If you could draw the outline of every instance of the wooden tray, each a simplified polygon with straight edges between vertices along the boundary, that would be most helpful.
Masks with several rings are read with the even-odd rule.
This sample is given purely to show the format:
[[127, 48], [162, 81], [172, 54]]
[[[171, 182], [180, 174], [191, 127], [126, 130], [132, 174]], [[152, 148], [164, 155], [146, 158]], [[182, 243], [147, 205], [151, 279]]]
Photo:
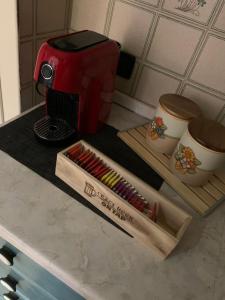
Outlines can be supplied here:
[[[166, 258], [175, 247], [180, 240], [191, 220], [190, 216], [167, 199], [157, 191], [97, 150], [82, 140], [57, 154], [56, 175], [81, 194], [85, 198], [110, 218], [134, 237], [149, 247], [162, 258]], [[117, 194], [70, 159], [65, 155], [68, 150], [80, 142], [86, 149], [89, 149], [99, 157], [110, 167], [124, 178], [138, 190], [146, 200], [158, 202], [159, 206], [159, 211], [156, 223], [154, 222], [141, 212], [122, 198]]]
[[202, 187], [191, 187], [183, 183], [175, 176], [170, 172], [168, 165], [169, 160], [169, 156], [163, 154], [157, 153], [149, 148], [145, 140], [146, 131], [148, 124], [142, 126], [131, 129], [127, 131], [118, 132], [118, 136], [129, 146], [148, 164], [182, 197], [191, 207], [201, 215], [204, 216], [210, 213], [214, 209], [222, 202], [225, 200], [225, 170], [219, 172], [213, 176], [207, 184]]

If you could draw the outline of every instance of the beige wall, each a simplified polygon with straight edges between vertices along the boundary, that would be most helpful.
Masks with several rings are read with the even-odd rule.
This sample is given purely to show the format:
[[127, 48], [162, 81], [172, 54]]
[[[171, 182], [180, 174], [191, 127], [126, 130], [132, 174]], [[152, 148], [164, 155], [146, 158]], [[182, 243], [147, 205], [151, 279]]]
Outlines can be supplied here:
[[90, 29], [103, 33], [121, 42], [124, 49], [137, 57], [136, 68], [131, 80], [117, 78], [117, 88], [121, 93], [117, 93], [117, 97], [122, 104], [146, 115], [157, 105], [159, 96], [164, 93], [173, 92], [189, 97], [198, 103], [208, 117], [222, 120], [225, 113], [225, 1], [219, 0], [205, 0], [205, 4], [201, 7], [198, 0], [82, 0], [73, 0], [73, 7], [71, 23], [71, 30]]
[[1, 87], [1, 77], [0, 79], [0, 124], [2, 124], [4, 119], [3, 110], [2, 94]]
[[[17, 9], [16, 0], [0, 0], [0, 68], [1, 88], [2, 100], [4, 111], [4, 121], [8, 120], [20, 113], [20, 92], [19, 79], [18, 56], [18, 46], [17, 13]], [[1, 114], [2, 119], [3, 114]]]

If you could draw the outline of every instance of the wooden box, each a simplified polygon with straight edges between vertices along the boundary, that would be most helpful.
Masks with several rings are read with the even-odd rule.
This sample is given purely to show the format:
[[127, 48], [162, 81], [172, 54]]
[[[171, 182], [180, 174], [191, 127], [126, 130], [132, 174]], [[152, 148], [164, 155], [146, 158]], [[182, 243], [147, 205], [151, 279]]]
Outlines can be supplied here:
[[[84, 141], [80, 141], [61, 152], [57, 154], [56, 171], [56, 175], [69, 185], [111, 219], [135, 238], [142, 242], [162, 258], [166, 258], [176, 246], [182, 237], [192, 218], [185, 212], [172, 203], [157, 191], [134, 175]], [[158, 202], [159, 208], [157, 222], [152, 221], [144, 214], [138, 210], [105, 185], [67, 157], [65, 153], [79, 143], [89, 149], [104, 161], [110, 167], [116, 171], [138, 190], [146, 200]]]

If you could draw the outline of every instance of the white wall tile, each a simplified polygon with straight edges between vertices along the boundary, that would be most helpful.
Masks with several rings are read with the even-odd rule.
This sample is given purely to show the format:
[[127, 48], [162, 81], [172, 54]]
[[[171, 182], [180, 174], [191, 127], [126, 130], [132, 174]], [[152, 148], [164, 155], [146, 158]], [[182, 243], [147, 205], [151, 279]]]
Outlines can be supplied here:
[[[22, 98], [21, 101], [21, 108], [24, 110], [35, 104], [36, 98], [32, 90], [34, 65], [36, 61], [37, 53], [41, 43], [51, 37], [65, 34], [68, 30], [71, 5], [72, 0], [21, 0], [15, 1], [11, 1], [18, 4], [18, 19], [20, 59], [20, 79], [22, 90], [20, 94]], [[32, 25], [36, 22], [36, 26]]]
[[28, 36], [32, 35], [33, 31], [33, 0], [20, 0], [18, 1], [19, 19], [19, 31], [20, 37]]
[[37, 33], [45, 33], [53, 31], [59, 31], [64, 29], [66, 24], [66, 0], [38, 0], [37, 3]]
[[199, 5], [199, 1], [197, 0], [165, 0], [164, 2], [163, 9], [167, 10], [175, 14], [177, 14], [183, 16], [183, 17], [192, 19], [199, 22], [206, 23], [209, 19], [218, 1], [216, 0], [206, 0], [204, 5], [203, 6]]
[[112, 39], [114, 39], [118, 41], [122, 44], [122, 48], [132, 54], [137, 56], [141, 56], [146, 40], [149, 28], [150, 28], [153, 18], [153, 14], [142, 9], [122, 2], [117, 1], [114, 8], [110, 30], [109, 35]]
[[55, 36], [59, 36], [65, 34], [65, 33], [63, 30], [62, 32], [52, 33], [54, 34], [49, 34], [49, 36], [47, 36], [39, 38], [37, 36], [36, 42], [35, 57], [35, 62], [36, 60], [36, 56], [40, 47], [42, 44], [43, 43], [49, 39], [54, 37]]
[[202, 34], [202, 31], [198, 30], [194, 28], [180, 23], [167, 18], [161, 17], [158, 24], [156, 31], [154, 35], [152, 44], [147, 57], [149, 61], [156, 64], [180, 74], [184, 74], [185, 71], [190, 61]]
[[221, 92], [225, 93], [225, 41], [221, 39], [214, 36], [209, 36], [205, 46], [199, 58], [191, 76], [191, 79], [206, 86], [210, 87]]
[[39, 89], [40, 95], [35, 89], [35, 97], [33, 102], [35, 105], [39, 104], [43, 102], [45, 102], [45, 98], [44, 94], [45, 96], [45, 90], [46, 92], [44, 85], [39, 85]]
[[215, 22], [214, 27], [220, 30], [225, 31], [225, 4], [224, 4]]
[[225, 104], [225, 98], [223, 99], [217, 97], [212, 94], [210, 94], [196, 87], [190, 85], [186, 85], [183, 91], [182, 95], [193, 100], [195, 102], [200, 106], [205, 116], [211, 119], [216, 119], [216, 118]]
[[103, 33], [106, 19], [106, 15], [108, 7], [109, 0], [81, 0], [83, 1], [77, 0], [79, 1], [73, 1], [72, 15], [71, 20], [71, 28], [74, 30], [79, 30], [88, 29], [101, 33]]
[[36, 54], [38, 54], [38, 52], [41, 46], [48, 38], [47, 37], [45, 38], [37, 39], [36, 42]]
[[33, 72], [33, 48], [32, 41], [27, 41], [29, 42], [24, 42], [20, 44], [20, 80], [22, 85], [26, 84], [27, 83], [32, 82]]
[[25, 111], [30, 108], [32, 107], [33, 101], [32, 102], [33, 96], [33, 92], [32, 85], [28, 87], [21, 90], [21, 112]]
[[135, 96], [138, 100], [139, 99], [147, 104], [155, 106], [159, 105], [158, 104], [159, 97], [163, 94], [168, 93], [176, 93], [176, 91], [179, 85], [180, 81], [174, 78], [155, 70], [148, 67], [144, 67], [140, 79]]

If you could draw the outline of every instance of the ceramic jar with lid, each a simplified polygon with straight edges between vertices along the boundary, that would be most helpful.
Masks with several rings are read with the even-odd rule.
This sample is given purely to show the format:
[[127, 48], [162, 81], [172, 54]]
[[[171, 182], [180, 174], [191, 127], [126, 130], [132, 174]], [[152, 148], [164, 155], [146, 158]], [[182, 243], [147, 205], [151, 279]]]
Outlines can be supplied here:
[[202, 186], [209, 180], [214, 171], [220, 168], [225, 168], [225, 127], [214, 121], [201, 118], [197, 118], [190, 122], [186, 131], [177, 146], [170, 160], [170, 168], [172, 172], [184, 182], [192, 186]]
[[161, 96], [159, 100], [159, 104], [154, 118], [149, 125], [147, 131], [146, 140], [150, 148], [158, 152], [169, 154], [172, 154], [177, 144], [183, 133], [186, 129], [189, 121], [201, 115], [201, 111], [198, 105], [191, 100], [179, 95], [173, 94], [166, 94]]

